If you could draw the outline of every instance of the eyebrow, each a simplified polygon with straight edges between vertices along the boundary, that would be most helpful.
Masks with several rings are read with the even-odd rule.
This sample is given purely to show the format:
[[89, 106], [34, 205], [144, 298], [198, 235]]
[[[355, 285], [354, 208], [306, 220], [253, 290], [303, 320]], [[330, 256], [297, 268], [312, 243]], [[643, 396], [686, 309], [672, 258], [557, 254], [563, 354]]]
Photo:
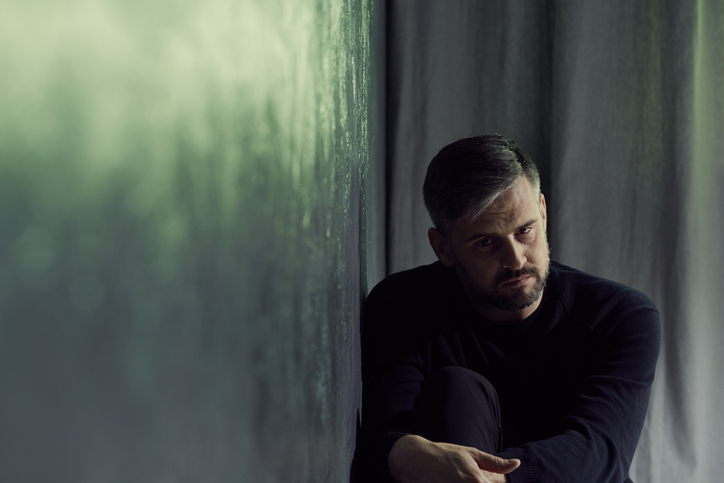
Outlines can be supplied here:
[[[494, 233], [480, 233], [476, 232], [470, 236], [465, 239], [465, 243], [476, 239], [492, 236], [498, 235]], [[519, 229], [527, 227], [536, 223], [540, 219], [536, 218], [530, 220], [516, 228], [515, 231], [518, 231]]]

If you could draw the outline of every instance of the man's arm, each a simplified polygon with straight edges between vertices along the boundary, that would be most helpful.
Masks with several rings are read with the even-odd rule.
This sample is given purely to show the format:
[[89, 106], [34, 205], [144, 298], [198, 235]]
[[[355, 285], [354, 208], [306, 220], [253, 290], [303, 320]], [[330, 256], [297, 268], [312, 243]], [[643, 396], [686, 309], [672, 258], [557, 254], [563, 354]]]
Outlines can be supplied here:
[[415, 337], [424, 331], [424, 326], [413, 332], [408, 326], [408, 320], [413, 319], [419, 324], [418, 317], [405, 311], [406, 306], [390, 281], [393, 276], [380, 283], [371, 291], [364, 306], [362, 333], [362, 370], [363, 390], [361, 439], [359, 448], [360, 468], [364, 474], [363, 482], [393, 482], [388, 464], [388, 460], [392, 447], [404, 436], [414, 433], [413, 408], [415, 398], [420, 391], [423, 380], [423, 363]]
[[652, 304], [645, 308], [632, 311], [601, 340], [594, 356], [594, 363], [575, 389], [575, 397], [560, 424], [558, 434], [545, 440], [532, 442], [516, 448], [507, 448], [496, 455], [504, 459], [519, 458], [522, 462], [520, 468], [509, 476], [511, 483], [562, 481], [622, 482], [626, 479], [633, 455], [644, 423], [660, 345], [660, 326], [659, 315]]

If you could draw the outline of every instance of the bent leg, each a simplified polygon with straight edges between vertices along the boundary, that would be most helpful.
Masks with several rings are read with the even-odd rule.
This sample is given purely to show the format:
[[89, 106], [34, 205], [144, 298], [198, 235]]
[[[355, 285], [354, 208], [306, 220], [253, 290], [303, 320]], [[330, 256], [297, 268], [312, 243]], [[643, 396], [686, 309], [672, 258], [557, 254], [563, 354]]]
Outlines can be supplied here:
[[451, 366], [436, 370], [423, 384], [421, 391], [415, 399], [414, 410], [417, 429], [420, 435], [432, 441], [443, 442], [475, 447], [484, 452], [491, 453], [502, 451], [502, 432], [498, 397], [494, 388], [488, 380], [479, 374], [466, 368]]

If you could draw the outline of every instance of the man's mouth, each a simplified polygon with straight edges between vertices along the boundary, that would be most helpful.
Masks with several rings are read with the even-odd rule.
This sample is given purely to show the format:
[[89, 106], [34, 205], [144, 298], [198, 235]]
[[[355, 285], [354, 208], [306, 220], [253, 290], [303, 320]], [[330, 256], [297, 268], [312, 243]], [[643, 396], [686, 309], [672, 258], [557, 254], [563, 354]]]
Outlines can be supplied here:
[[502, 285], [508, 287], [513, 287], [521, 285], [525, 283], [531, 276], [532, 275], [523, 275], [521, 276], [509, 279], [501, 284]]

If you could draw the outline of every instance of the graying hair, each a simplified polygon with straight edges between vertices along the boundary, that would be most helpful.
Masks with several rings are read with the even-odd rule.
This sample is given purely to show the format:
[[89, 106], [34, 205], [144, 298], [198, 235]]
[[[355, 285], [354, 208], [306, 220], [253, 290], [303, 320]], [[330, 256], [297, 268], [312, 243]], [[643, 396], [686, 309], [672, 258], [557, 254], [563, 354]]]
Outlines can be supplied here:
[[515, 187], [521, 176], [525, 175], [531, 184], [537, 197], [540, 192], [540, 178], [536, 167], [528, 155], [521, 150], [514, 141], [500, 134], [489, 134], [461, 139], [442, 148], [429, 164], [423, 188], [424, 201], [435, 227], [446, 235], [456, 219], [471, 221], [487, 210], [501, 194]]

